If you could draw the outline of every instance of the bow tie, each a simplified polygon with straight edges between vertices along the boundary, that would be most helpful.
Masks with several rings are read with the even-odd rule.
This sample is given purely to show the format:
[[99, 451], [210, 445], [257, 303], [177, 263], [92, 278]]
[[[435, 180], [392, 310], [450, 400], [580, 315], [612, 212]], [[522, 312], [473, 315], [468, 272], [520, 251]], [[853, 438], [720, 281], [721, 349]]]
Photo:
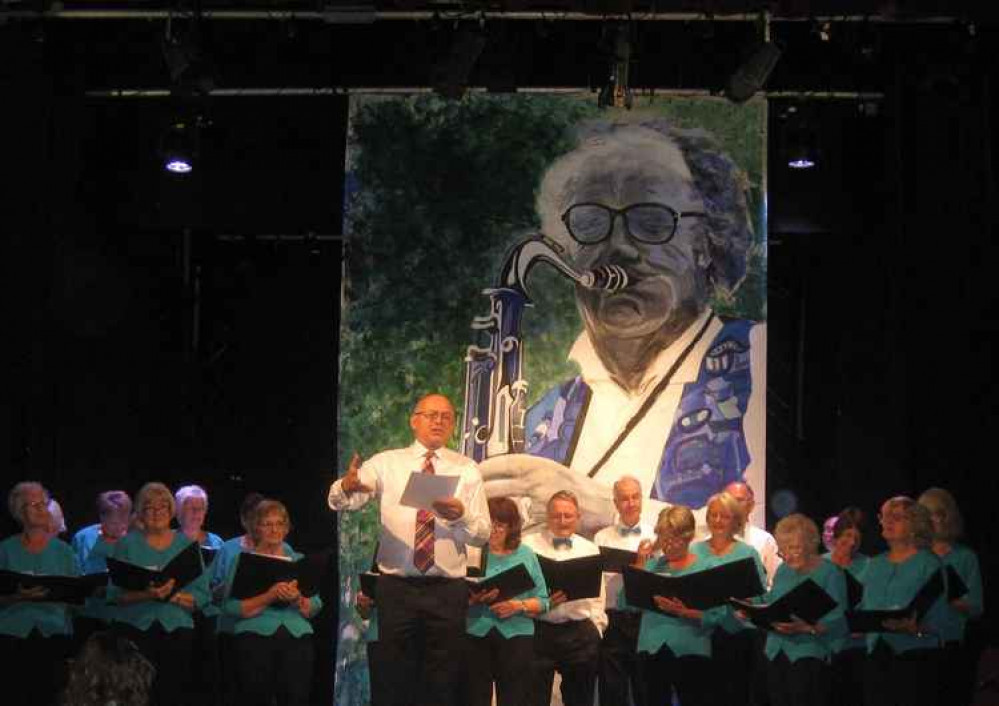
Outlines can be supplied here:
[[553, 547], [558, 550], [561, 546], [567, 549], [572, 549], [572, 541], [571, 537], [559, 538], [561, 537], [555, 537], [552, 541]]
[[641, 529], [640, 525], [636, 525], [632, 527], [619, 526], [618, 531], [621, 536], [634, 535], [641, 535]]

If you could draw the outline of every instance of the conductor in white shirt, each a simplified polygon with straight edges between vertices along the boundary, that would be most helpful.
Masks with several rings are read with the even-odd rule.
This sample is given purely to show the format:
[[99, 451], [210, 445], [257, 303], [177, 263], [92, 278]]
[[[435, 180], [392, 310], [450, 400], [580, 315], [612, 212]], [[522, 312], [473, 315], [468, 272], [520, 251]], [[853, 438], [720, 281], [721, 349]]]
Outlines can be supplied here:
[[[549, 706], [555, 671], [561, 675], [561, 695], [564, 706], [593, 706], [599, 659], [600, 640], [608, 621], [604, 609], [605, 597], [602, 589], [599, 597], [568, 601], [564, 591], [554, 591], [550, 596], [550, 610], [538, 616], [535, 637], [536, 666], [535, 671], [535, 706]], [[523, 542], [541, 556], [560, 561], [600, 554], [597, 546], [576, 533], [580, 518], [578, 501], [570, 491], [558, 491], [548, 500], [546, 529], [524, 537]]]
[[[599, 671], [599, 698], [601, 706], [645, 706], [644, 681], [639, 671], [640, 663], [637, 654], [637, 642], [641, 618], [641, 610], [619, 607], [619, 595], [623, 588], [622, 574], [604, 573], [604, 586], [608, 626], [601, 641]], [[642, 521], [643, 491], [640, 482], [632, 476], [623, 476], [613, 484], [613, 498], [618, 517], [616, 523], [597, 532], [593, 541], [600, 547], [609, 547], [636, 552], [642, 540], [655, 541], [654, 527]]]
[[[378, 583], [379, 637], [386, 666], [386, 702], [391, 706], [408, 706], [412, 704], [459, 706], [465, 624], [468, 596], [465, 582], [468, 546], [482, 546], [490, 539], [491, 523], [480, 473], [473, 461], [444, 447], [456, 424], [453, 406], [445, 396], [433, 393], [420, 399], [409, 419], [415, 442], [409, 447], [380, 452], [361, 465], [356, 453], [345, 475], [331, 486], [327, 502], [333, 510], [357, 510], [373, 498], [380, 499], [381, 532], [376, 560], [382, 575]], [[432, 512], [401, 505], [399, 500], [413, 472], [459, 477], [454, 496], [435, 499]], [[423, 684], [423, 693], [414, 693], [413, 684]]]

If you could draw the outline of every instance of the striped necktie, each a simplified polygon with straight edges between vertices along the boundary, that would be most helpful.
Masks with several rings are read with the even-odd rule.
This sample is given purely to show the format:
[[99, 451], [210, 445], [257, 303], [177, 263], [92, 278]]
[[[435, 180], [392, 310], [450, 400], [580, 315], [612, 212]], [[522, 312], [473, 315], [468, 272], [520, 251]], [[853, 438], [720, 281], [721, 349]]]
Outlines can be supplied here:
[[[415, 530], [413, 564], [422, 573], [426, 573], [434, 564], [435, 521], [433, 512], [421, 509], [417, 511]], [[421, 472], [432, 474], [436, 473], [432, 462], [434, 451], [428, 451], [425, 455], [425, 460]]]

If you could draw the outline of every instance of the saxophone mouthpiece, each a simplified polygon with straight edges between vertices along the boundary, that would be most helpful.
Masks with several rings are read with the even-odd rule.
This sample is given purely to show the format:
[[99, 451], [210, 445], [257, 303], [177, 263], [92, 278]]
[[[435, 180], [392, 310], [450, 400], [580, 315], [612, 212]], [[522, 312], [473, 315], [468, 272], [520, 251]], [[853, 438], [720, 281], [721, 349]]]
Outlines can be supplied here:
[[623, 268], [617, 265], [607, 265], [586, 272], [582, 275], [580, 283], [587, 288], [603, 290], [610, 292], [617, 292], [622, 290], [628, 286], [629, 280], [627, 273]]

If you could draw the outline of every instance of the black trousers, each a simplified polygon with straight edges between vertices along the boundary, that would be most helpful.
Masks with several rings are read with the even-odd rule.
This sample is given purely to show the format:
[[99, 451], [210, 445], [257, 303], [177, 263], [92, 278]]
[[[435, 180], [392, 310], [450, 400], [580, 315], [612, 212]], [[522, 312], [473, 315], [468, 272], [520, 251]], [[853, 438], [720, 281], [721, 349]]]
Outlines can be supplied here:
[[213, 616], [206, 616], [199, 611], [193, 617], [195, 622], [192, 650], [192, 664], [191, 689], [198, 694], [202, 703], [219, 704], [221, 697], [221, 681], [218, 636], [216, 629], [217, 619]]
[[681, 706], [710, 706], [725, 703], [714, 698], [717, 692], [716, 685], [720, 680], [724, 680], [724, 675], [713, 673], [711, 660], [707, 657], [693, 655], [678, 657], [666, 646], [653, 655], [644, 655], [642, 672], [645, 680], [646, 703], [650, 706], [669, 706], [674, 703], [673, 696], [674, 690]]
[[818, 658], [802, 658], [792, 662], [782, 652], [767, 664], [767, 679], [771, 706], [828, 706], [830, 702], [831, 670], [829, 664]]
[[941, 655], [938, 696], [937, 700], [938, 704], [951, 706], [969, 706], [974, 699], [975, 683], [977, 676], [977, 661], [975, 651], [968, 643], [950, 642], [945, 645]]
[[113, 629], [134, 642], [141, 652], [152, 664], [156, 669], [151, 702], [152, 706], [177, 706], [189, 703], [201, 703], [201, 696], [190, 691], [190, 678], [194, 639], [194, 630], [189, 628], [179, 628], [167, 633], [159, 623], [155, 623], [147, 630], [140, 630], [128, 624], [122, 623], [113, 623]]
[[[386, 706], [407, 706], [411, 704], [428, 703], [437, 706], [460, 706], [464, 671], [465, 625], [468, 597], [467, 586], [463, 580], [429, 577], [425, 578], [382, 575], [378, 585], [379, 639], [384, 664], [389, 665], [384, 671]], [[414, 693], [414, 684], [423, 684], [423, 694]]]
[[599, 659], [600, 633], [591, 620], [587, 619], [562, 623], [536, 622], [535, 647], [536, 656], [534, 678], [534, 703], [538, 706], [549, 706], [555, 671], [561, 675], [561, 695], [564, 706], [593, 706]]
[[313, 673], [313, 644], [311, 635], [304, 635], [296, 638], [283, 628], [279, 628], [273, 635], [261, 635], [253, 633], [241, 633], [233, 636], [231, 642], [234, 661], [233, 669], [237, 684], [236, 689], [238, 703], [242, 706], [269, 706], [274, 698], [278, 706], [307, 706], [310, 702], [311, 688]]
[[534, 666], [534, 635], [504, 638], [495, 628], [482, 637], [468, 635], [467, 684], [467, 705], [472, 706], [491, 706], [493, 686], [495, 682], [497, 706], [528, 706], [530, 701], [532, 681], [526, 677]]
[[369, 681], [369, 691], [370, 697], [369, 706], [383, 706], [387, 703], [386, 688], [386, 671], [389, 667], [384, 661], [382, 654], [382, 644], [378, 641], [366, 643], [366, 650]]
[[712, 659], [715, 673], [725, 677], [717, 680], [719, 703], [724, 703], [728, 706], [745, 706], [749, 703], [754, 670], [760, 663], [758, 648], [759, 643], [756, 630], [744, 630], [731, 634], [721, 630], [715, 630], [712, 635]]
[[[645, 706], [646, 702], [644, 696], [645, 685], [641, 674], [643, 661], [637, 656], [637, 643], [642, 613], [616, 610], [608, 610], [609, 625], [601, 639], [599, 669], [599, 699], [601, 706]], [[632, 696], [629, 700], [629, 690]]]
[[866, 648], [862, 646], [842, 651], [833, 655], [831, 668], [832, 674], [831, 698], [830, 703], [834, 706], [863, 706], [864, 678], [864, 664], [866, 660]]
[[941, 649], [920, 649], [896, 654], [883, 642], [879, 642], [878, 647], [866, 658], [864, 674], [864, 706], [936, 706], [937, 702], [939, 668], [941, 657]]
[[56, 703], [66, 683], [66, 662], [72, 648], [72, 639], [67, 636], [45, 637], [33, 630], [27, 637], [23, 638], [0, 634], [0, 679], [3, 686], [3, 706], [50, 706]]

